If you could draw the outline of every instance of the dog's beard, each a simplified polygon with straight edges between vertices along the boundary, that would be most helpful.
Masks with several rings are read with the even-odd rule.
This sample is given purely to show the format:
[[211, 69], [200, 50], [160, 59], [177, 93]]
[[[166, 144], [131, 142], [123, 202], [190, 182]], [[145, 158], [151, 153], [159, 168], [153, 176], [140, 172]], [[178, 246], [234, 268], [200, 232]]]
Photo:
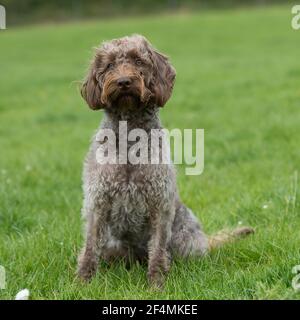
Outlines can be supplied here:
[[113, 83], [108, 83], [108, 85], [104, 85], [104, 88], [102, 94], [102, 100], [103, 104], [107, 106], [107, 108], [116, 108], [124, 110], [129, 109], [131, 110], [147, 104], [152, 94], [149, 89], [146, 88], [143, 82], [140, 83], [142, 84], [132, 87], [128, 90], [124, 90], [117, 88]]
[[109, 107], [114, 108], [116, 108], [124, 110], [129, 109], [133, 109], [137, 107], [141, 104], [141, 96], [140, 92], [137, 87], [136, 89], [132, 89], [127, 91], [119, 90], [115, 90], [110, 93], [107, 99], [109, 103], [108, 102]]
[[119, 94], [115, 102], [116, 102], [116, 106], [123, 109], [124, 108], [132, 108], [138, 106], [140, 102], [140, 97], [137, 95], [129, 93], [121, 93], [123, 94]]

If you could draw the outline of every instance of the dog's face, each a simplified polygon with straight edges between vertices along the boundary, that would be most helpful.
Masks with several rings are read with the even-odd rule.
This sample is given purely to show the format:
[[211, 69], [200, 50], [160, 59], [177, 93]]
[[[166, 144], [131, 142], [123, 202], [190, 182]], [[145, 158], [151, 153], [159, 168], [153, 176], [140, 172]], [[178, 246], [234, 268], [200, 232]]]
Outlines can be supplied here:
[[96, 53], [87, 76], [82, 86], [81, 93], [84, 98], [92, 109], [109, 108], [127, 108], [151, 105], [162, 107], [167, 101], [171, 95], [175, 79], [175, 71], [169, 62], [166, 56], [156, 51], [144, 37], [135, 34], [134, 36], [121, 38], [104, 43], [100, 48], [96, 49]]

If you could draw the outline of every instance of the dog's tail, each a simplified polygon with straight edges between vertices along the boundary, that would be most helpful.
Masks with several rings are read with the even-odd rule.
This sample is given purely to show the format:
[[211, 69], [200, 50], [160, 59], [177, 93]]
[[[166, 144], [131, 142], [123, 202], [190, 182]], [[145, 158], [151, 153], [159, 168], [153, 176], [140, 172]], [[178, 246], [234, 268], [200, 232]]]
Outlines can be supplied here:
[[254, 229], [250, 227], [240, 227], [230, 231], [223, 230], [211, 236], [210, 235], [208, 239], [209, 245], [209, 250], [211, 250], [215, 248], [218, 248], [227, 243], [229, 243], [243, 238], [249, 235], [254, 233]]

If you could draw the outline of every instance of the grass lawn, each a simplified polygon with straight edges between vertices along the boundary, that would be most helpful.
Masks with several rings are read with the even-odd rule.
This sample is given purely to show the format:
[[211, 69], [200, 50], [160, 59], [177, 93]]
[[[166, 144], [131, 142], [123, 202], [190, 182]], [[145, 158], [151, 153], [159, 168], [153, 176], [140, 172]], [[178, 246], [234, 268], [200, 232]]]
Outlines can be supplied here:
[[[299, 185], [300, 143], [300, 86], [299, 47], [300, 31], [292, 31], [290, 7], [273, 7], [261, 9], [244, 9], [121, 19], [11, 28], [0, 33], [0, 264], [6, 268], [7, 288], [0, 291], [0, 298], [11, 300], [20, 289], [29, 288], [32, 299], [148, 299], [152, 298], [181, 299], [299, 299], [300, 295], [292, 287], [292, 268], [300, 262], [300, 234]], [[128, 271], [121, 262], [111, 266], [100, 266], [98, 274], [90, 284], [84, 285], [75, 280], [76, 258], [82, 242], [80, 209], [82, 200], [81, 183], [82, 162], [89, 145], [89, 141], [103, 114], [89, 110], [81, 98], [76, 81], [83, 77], [91, 55], [91, 48], [101, 41], [133, 33], [140, 33], [148, 37], [155, 46], [170, 56], [178, 74], [173, 97], [160, 113], [166, 128], [205, 128], [205, 169], [201, 176], [185, 176], [183, 167], [178, 167], [178, 182], [182, 200], [198, 214], [208, 234], [225, 227], [232, 228], [240, 224], [254, 226], [256, 234], [244, 241], [226, 246], [201, 260], [174, 261], [164, 292], [150, 291], [146, 279], [146, 268], [136, 265]]]

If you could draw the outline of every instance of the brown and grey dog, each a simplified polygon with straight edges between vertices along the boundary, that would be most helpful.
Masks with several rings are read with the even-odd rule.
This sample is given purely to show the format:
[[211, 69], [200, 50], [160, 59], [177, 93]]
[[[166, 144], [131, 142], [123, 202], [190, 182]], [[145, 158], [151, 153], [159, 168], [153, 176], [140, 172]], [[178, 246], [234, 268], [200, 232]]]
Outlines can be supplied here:
[[[83, 184], [84, 194], [83, 215], [86, 220], [86, 241], [78, 260], [78, 275], [87, 281], [96, 273], [99, 258], [108, 261], [121, 257], [129, 261], [135, 259], [148, 261], [148, 276], [150, 283], [160, 287], [163, 283], [164, 275], [169, 269], [171, 257], [175, 255], [183, 257], [194, 256], [202, 256], [212, 248], [234, 239], [253, 232], [251, 228], [244, 227], [227, 233], [223, 232], [211, 237], [206, 236], [192, 211], [180, 201], [176, 187], [175, 170], [171, 164], [100, 164], [96, 157], [96, 152], [103, 142], [98, 140], [95, 135], [84, 165]], [[149, 141], [151, 139], [150, 130], [162, 128], [159, 118], [159, 108], [164, 106], [171, 95], [175, 79], [175, 70], [171, 65], [167, 57], [155, 50], [145, 38], [139, 34], [103, 43], [101, 47], [97, 48], [87, 76], [82, 86], [81, 93], [91, 109], [104, 109], [105, 116], [99, 129], [112, 129], [118, 138], [119, 121], [127, 120], [128, 130], [143, 128], [148, 134]], [[122, 149], [117, 143], [117, 153], [123, 153]]]

